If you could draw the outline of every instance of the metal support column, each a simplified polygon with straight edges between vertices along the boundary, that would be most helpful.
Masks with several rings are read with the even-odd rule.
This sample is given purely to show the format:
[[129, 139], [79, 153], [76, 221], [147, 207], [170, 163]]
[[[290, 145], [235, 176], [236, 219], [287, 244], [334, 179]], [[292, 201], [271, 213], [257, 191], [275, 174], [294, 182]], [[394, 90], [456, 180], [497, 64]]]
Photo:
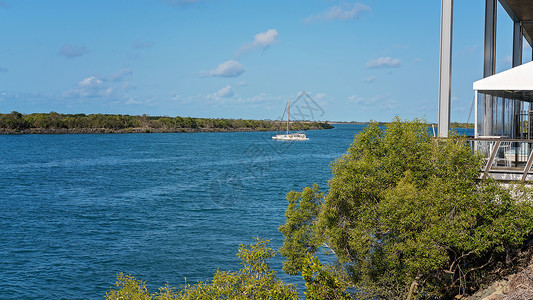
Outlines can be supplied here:
[[440, 52], [440, 66], [439, 99], [438, 126], [438, 137], [448, 137], [450, 122], [451, 87], [451, 64], [452, 42], [453, 16], [453, 0], [441, 0], [441, 29]]
[[[484, 78], [492, 75], [495, 73], [495, 63], [496, 41], [497, 0], [485, 0], [485, 28], [484, 51], [484, 65], [483, 76]], [[483, 135], [488, 136], [493, 135], [493, 98], [489, 95], [484, 95], [483, 130]]]
[[[513, 45], [512, 68], [516, 67], [522, 64], [523, 38], [522, 26], [521, 22], [517, 20], [518, 21], [514, 21], [513, 32]], [[512, 127], [512, 138], [520, 138], [520, 118], [519, 118], [522, 108], [522, 102], [519, 100], [506, 100], [509, 101], [513, 101], [514, 108], [512, 122], [514, 123]]]
[[514, 67], [518, 66], [522, 64], [522, 58], [523, 38], [522, 25], [520, 21], [515, 21], [513, 27], [513, 48], [512, 67]]
[[475, 106], [474, 112], [475, 110], [474, 123], [474, 136], [475, 138], [479, 138], [478, 127], [478, 94], [479, 94], [477, 90], [475, 90], [475, 102], [474, 106]]

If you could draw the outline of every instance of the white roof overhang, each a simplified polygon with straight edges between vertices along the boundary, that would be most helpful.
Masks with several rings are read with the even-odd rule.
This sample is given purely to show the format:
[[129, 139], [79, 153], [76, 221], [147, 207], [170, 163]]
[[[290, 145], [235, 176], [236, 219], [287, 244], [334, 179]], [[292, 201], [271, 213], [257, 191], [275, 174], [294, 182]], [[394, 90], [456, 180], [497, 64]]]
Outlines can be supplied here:
[[498, 97], [533, 102], [533, 62], [527, 63], [499, 73], [493, 75], [477, 81], [473, 83], [473, 89], [482, 93]]

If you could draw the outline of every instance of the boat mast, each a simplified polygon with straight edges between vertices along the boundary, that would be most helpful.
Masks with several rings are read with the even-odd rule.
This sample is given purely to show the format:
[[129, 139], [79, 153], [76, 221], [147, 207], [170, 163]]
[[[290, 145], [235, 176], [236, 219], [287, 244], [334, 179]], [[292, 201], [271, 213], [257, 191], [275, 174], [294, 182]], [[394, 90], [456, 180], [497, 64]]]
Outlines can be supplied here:
[[289, 133], [289, 123], [290, 107], [290, 98], [288, 101], [288, 106], [287, 121], [287, 136]]

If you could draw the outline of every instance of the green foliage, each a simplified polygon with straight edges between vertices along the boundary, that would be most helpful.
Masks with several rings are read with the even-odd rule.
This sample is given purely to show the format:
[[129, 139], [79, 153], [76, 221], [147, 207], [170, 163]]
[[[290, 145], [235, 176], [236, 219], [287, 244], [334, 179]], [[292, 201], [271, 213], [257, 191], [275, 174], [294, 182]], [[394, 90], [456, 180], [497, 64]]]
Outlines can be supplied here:
[[107, 293], [105, 298], [109, 300], [116, 300], [120, 299], [129, 300], [148, 300], [152, 298], [146, 287], [145, 282], [138, 280], [130, 275], [125, 275], [121, 273], [117, 275], [117, 280], [115, 284], [116, 289], [113, 290]]
[[320, 206], [323, 202], [324, 197], [324, 193], [320, 192], [317, 184], [311, 188], [306, 186], [301, 193], [293, 191], [288, 193], [286, 198], [289, 203], [285, 214], [287, 222], [279, 227], [280, 232], [287, 237], [282, 248], [278, 251], [288, 259], [283, 262], [283, 270], [287, 273], [293, 275], [297, 274], [302, 268], [308, 264], [308, 256], [315, 253], [317, 249], [317, 241], [314, 233], [313, 222], [318, 216]]
[[115, 288], [106, 294], [106, 299], [110, 300], [127, 299], [155, 299], [159, 300], [174, 299], [298, 299], [295, 286], [285, 284], [276, 277], [276, 272], [272, 271], [267, 261], [275, 255], [275, 251], [268, 247], [269, 241], [260, 240], [256, 238], [256, 243], [248, 246], [241, 245], [237, 255], [241, 260], [242, 268], [235, 272], [229, 272], [217, 271], [211, 281], [199, 282], [193, 285], [186, 284], [179, 292], [168, 286], [160, 288], [158, 293], [150, 294], [145, 287], [145, 283], [130, 276], [119, 274]]
[[241, 260], [242, 268], [236, 272], [225, 272], [217, 271], [214, 276], [213, 280], [209, 282], [200, 282], [195, 285], [186, 285], [180, 293], [180, 297], [184, 299], [297, 299], [295, 287], [291, 285], [286, 285], [280, 280], [276, 278], [276, 272], [271, 270], [266, 261], [274, 256], [275, 252], [271, 249], [267, 247], [268, 241], [257, 240], [256, 244], [249, 246], [245, 246], [241, 245], [238, 255]]
[[329, 182], [329, 191], [323, 202], [316, 186], [304, 189], [301, 193], [291, 192], [287, 197], [289, 204], [286, 215], [288, 221], [279, 228], [285, 236], [284, 246], [280, 251], [287, 258], [283, 266], [291, 275], [304, 269], [303, 258], [324, 243], [332, 249], [351, 277], [352, 285], [367, 298], [404, 299], [409, 294], [415, 298], [450, 297], [457, 293], [471, 293], [490, 278], [492, 270], [505, 267], [533, 229], [533, 207], [529, 198], [530, 192], [523, 187], [512, 191], [491, 180], [481, 181], [477, 178], [484, 159], [473, 154], [464, 140], [454, 137], [444, 140], [434, 140], [427, 134], [427, 124], [417, 120], [405, 123], [396, 118], [384, 131], [376, 124], [371, 124], [358, 134], [347, 153], [332, 164], [333, 177]]
[[307, 256], [307, 264], [302, 269], [302, 276], [306, 283], [305, 284], [306, 289], [304, 293], [307, 299], [348, 299], [349, 297], [346, 293], [347, 283], [342, 281], [343, 276], [336, 274], [330, 270], [326, 270], [319, 260], [316, 256]]
[[18, 112], [14, 111], [13, 111], [9, 114], [0, 114], [0, 126], [4, 128], [15, 130], [19, 130], [23, 129], [28, 128], [30, 124], [24, 119], [24, 115]]
[[452, 128], [468, 128], [472, 129], [474, 128], [474, 124], [472, 123], [453, 122], [452, 122], [450, 124], [451, 129]]
[[[22, 130], [29, 130], [30, 133], [32, 129], [47, 130], [57, 130], [61, 129], [82, 130], [92, 132], [95, 130], [105, 130], [125, 132], [133, 132], [134, 129], [138, 129], [138, 132], [168, 132], [191, 131], [258, 130], [266, 131], [267, 130], [273, 131], [277, 130], [279, 126], [279, 122], [264, 120], [218, 119], [170, 117], [150, 116], [144, 115], [140, 116], [97, 114], [88, 115], [82, 114], [59, 114], [55, 112], [45, 113], [37, 113], [25, 115], [17, 112], [12, 112], [9, 114], [0, 114], [0, 129], [6, 129], [12, 132], [19, 132]], [[328, 129], [334, 127], [326, 123], [316, 122], [293, 122], [290, 130]]]

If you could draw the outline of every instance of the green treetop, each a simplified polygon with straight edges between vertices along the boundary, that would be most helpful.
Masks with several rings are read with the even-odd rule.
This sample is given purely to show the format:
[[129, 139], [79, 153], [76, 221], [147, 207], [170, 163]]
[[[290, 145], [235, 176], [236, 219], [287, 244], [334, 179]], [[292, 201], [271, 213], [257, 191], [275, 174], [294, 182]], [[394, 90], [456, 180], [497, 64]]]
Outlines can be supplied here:
[[444, 140], [432, 139], [427, 132], [427, 124], [418, 120], [403, 122], [396, 118], [384, 131], [375, 124], [370, 125], [357, 135], [348, 152], [332, 164], [333, 177], [329, 182], [329, 192], [324, 196], [318, 191], [318, 187], [304, 189], [301, 193], [291, 192], [287, 197], [289, 204], [286, 214], [287, 222], [279, 228], [285, 236], [284, 246], [279, 250], [285, 257], [284, 270], [292, 275], [306, 267], [306, 257], [314, 254], [321, 244], [332, 249], [343, 268], [350, 276], [350, 283], [363, 297], [392, 299], [419, 298], [448, 298], [458, 294], [471, 294], [483, 283], [493, 278], [496, 269], [510, 269], [524, 241], [533, 229], [533, 207], [527, 190], [515, 188], [513, 192], [490, 180], [482, 181], [478, 180], [483, 161], [482, 156], [474, 155], [465, 141], [454, 137]]
[[129, 275], [119, 274], [114, 288], [106, 294], [106, 300], [113, 300], [126, 299], [137, 300], [152, 299], [156, 300], [185, 299], [268, 299], [276, 299], [283, 300], [298, 299], [295, 286], [284, 283], [276, 276], [276, 272], [271, 269], [267, 261], [275, 255], [275, 251], [268, 247], [269, 241], [256, 239], [256, 243], [251, 245], [241, 245], [237, 254], [241, 261], [242, 268], [235, 272], [216, 271], [211, 281], [199, 282], [193, 285], [186, 284], [178, 291], [169, 286], [161, 287], [158, 292], [152, 294], [148, 292], [145, 283]]

